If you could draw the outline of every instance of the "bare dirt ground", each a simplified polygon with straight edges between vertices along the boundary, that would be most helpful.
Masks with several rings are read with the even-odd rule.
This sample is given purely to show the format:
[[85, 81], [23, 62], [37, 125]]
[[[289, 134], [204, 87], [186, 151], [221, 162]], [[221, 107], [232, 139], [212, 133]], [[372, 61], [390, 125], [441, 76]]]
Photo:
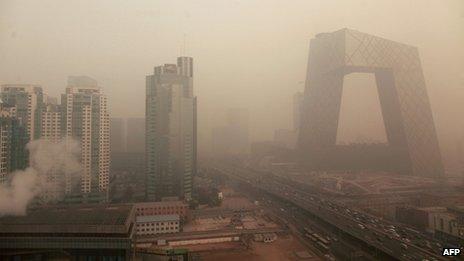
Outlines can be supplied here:
[[[246, 260], [255, 261], [285, 261], [308, 260], [314, 261], [315, 260], [321, 260], [303, 246], [297, 239], [290, 235], [284, 238], [280, 237], [274, 242], [270, 243], [254, 242], [252, 244], [251, 249], [245, 250], [232, 250], [203, 253], [200, 254], [202, 260], [209, 261], [217, 260], [226, 261], [233, 261], [238, 260], [242, 261]], [[299, 251], [307, 251], [312, 257], [304, 259], [299, 259], [294, 253]]]

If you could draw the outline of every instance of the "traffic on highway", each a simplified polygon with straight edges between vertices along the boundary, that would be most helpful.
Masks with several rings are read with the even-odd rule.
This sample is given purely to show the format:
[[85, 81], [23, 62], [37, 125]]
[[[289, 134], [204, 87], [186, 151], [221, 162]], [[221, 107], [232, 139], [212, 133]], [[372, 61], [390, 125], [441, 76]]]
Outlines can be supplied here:
[[[443, 243], [404, 225], [390, 222], [386, 220], [375, 217], [361, 211], [352, 209], [342, 204], [322, 197], [316, 192], [312, 192], [307, 190], [303, 191], [299, 185], [290, 180], [286, 180], [271, 173], [264, 174], [247, 168], [234, 166], [227, 166], [216, 164], [214, 167], [215, 171], [240, 180], [285, 200], [306, 211], [346, 233], [358, 239], [392, 257], [401, 260], [443, 260], [441, 252], [444, 245]], [[327, 246], [327, 242], [322, 241], [310, 233], [306, 233], [308, 238], [315, 239], [316, 242]]]

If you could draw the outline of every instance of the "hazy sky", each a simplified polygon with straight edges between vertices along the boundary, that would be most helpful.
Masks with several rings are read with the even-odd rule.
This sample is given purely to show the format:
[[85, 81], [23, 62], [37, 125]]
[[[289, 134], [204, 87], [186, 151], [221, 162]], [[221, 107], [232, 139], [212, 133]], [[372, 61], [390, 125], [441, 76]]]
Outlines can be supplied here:
[[[291, 127], [291, 105], [293, 93], [302, 89], [305, 78], [309, 41], [316, 33], [333, 31], [346, 27], [419, 47], [428, 90], [440, 137], [458, 136], [463, 131], [464, 93], [464, 0], [346, 0], [256, 1], [194, 0], [98, 1], [42, 0], [38, 1], [0, 0], [0, 83], [39, 83], [50, 95], [57, 96], [64, 91], [67, 75], [88, 75], [97, 79], [108, 95], [112, 116], [144, 116], [145, 75], [150, 74], [155, 65], [174, 62], [178, 55], [194, 56], [195, 70], [195, 91], [199, 99], [200, 140], [207, 140], [216, 113], [227, 107], [246, 107], [250, 109], [252, 139], [271, 139], [274, 129]], [[352, 85], [362, 85], [370, 80], [363, 79], [350, 81]], [[345, 102], [356, 104], [360, 101], [356, 99]], [[347, 97], [359, 97], [360, 93], [351, 96]]]

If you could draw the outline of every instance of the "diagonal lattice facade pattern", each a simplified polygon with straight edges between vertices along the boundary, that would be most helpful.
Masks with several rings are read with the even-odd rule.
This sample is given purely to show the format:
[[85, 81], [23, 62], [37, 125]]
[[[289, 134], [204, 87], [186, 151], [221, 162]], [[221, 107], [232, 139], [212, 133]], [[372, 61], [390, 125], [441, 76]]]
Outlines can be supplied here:
[[303, 162], [312, 169], [335, 169], [352, 168], [345, 163], [341, 163], [344, 153], [351, 153], [349, 149], [336, 146], [336, 139], [343, 85], [343, 79], [346, 74], [357, 72], [371, 73], [375, 74], [381, 108], [387, 135], [388, 145], [385, 153], [380, 153], [381, 157], [385, 158], [383, 162], [385, 166], [393, 165], [389, 170], [421, 176], [439, 176], [443, 174], [443, 167], [424, 78], [417, 48], [378, 37], [347, 29], [343, 29], [335, 32], [319, 34], [311, 40], [303, 110], [300, 129], [299, 146]]

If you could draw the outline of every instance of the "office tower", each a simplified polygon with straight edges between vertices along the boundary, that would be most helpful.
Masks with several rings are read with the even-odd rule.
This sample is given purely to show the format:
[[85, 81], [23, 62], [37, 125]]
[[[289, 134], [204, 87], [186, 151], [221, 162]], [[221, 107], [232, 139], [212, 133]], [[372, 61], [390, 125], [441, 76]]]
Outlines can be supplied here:
[[117, 153], [126, 152], [127, 150], [127, 123], [125, 118], [111, 118], [110, 121], [110, 137], [111, 153]]
[[[415, 47], [348, 29], [343, 29], [335, 32], [319, 34], [311, 40], [304, 100], [304, 107], [299, 137], [299, 145], [301, 161], [308, 169], [325, 170], [362, 170], [366, 169], [395, 172], [420, 176], [439, 177], [444, 174], [439, 147], [418, 51]], [[371, 73], [375, 75], [378, 93], [388, 142], [388, 146], [337, 146], [336, 139], [344, 76], [353, 72]]]
[[[97, 84], [96, 80], [86, 76], [70, 76], [68, 79], [68, 86], [66, 89], [66, 93], [61, 95], [62, 117], [62, 127], [63, 135], [67, 137], [71, 137], [79, 141], [81, 145], [81, 155], [82, 175], [80, 179], [80, 192], [84, 193], [97, 192], [103, 192], [107, 191], [109, 180], [110, 157], [109, 122], [109, 115], [107, 111], [107, 99]], [[67, 191], [72, 190], [75, 192], [76, 188], [67, 188]]]
[[145, 118], [127, 118], [126, 121], [126, 148], [128, 153], [145, 153]]
[[26, 129], [20, 122], [20, 121], [16, 116], [16, 107], [5, 104], [0, 99], [0, 149], [1, 147], [0, 156], [0, 184], [7, 182], [10, 178], [9, 174], [16, 170], [27, 168], [28, 158], [28, 154], [26, 150], [26, 145], [29, 139]]
[[193, 59], [189, 57], [178, 57], [177, 64], [167, 64], [155, 67], [153, 75], [146, 76], [146, 200], [159, 200], [164, 197], [175, 196], [188, 200], [191, 198], [192, 176], [195, 172], [196, 146], [195, 128], [196, 110], [196, 101], [193, 95]]
[[303, 94], [302, 92], [298, 92], [294, 94], [293, 99], [293, 128], [297, 133], [300, 127], [300, 119], [303, 106]]
[[212, 150], [214, 155], [218, 156], [222, 156], [243, 155], [249, 153], [250, 149], [249, 138], [249, 114], [247, 109], [239, 108], [230, 108], [225, 113], [225, 125], [217, 127], [213, 129], [212, 138]]
[[16, 107], [16, 111], [17, 117], [25, 127], [30, 141], [40, 137], [41, 112], [43, 107], [43, 94], [42, 87], [37, 85], [25, 84], [4, 84], [2, 86], [1, 97], [4, 103]]

